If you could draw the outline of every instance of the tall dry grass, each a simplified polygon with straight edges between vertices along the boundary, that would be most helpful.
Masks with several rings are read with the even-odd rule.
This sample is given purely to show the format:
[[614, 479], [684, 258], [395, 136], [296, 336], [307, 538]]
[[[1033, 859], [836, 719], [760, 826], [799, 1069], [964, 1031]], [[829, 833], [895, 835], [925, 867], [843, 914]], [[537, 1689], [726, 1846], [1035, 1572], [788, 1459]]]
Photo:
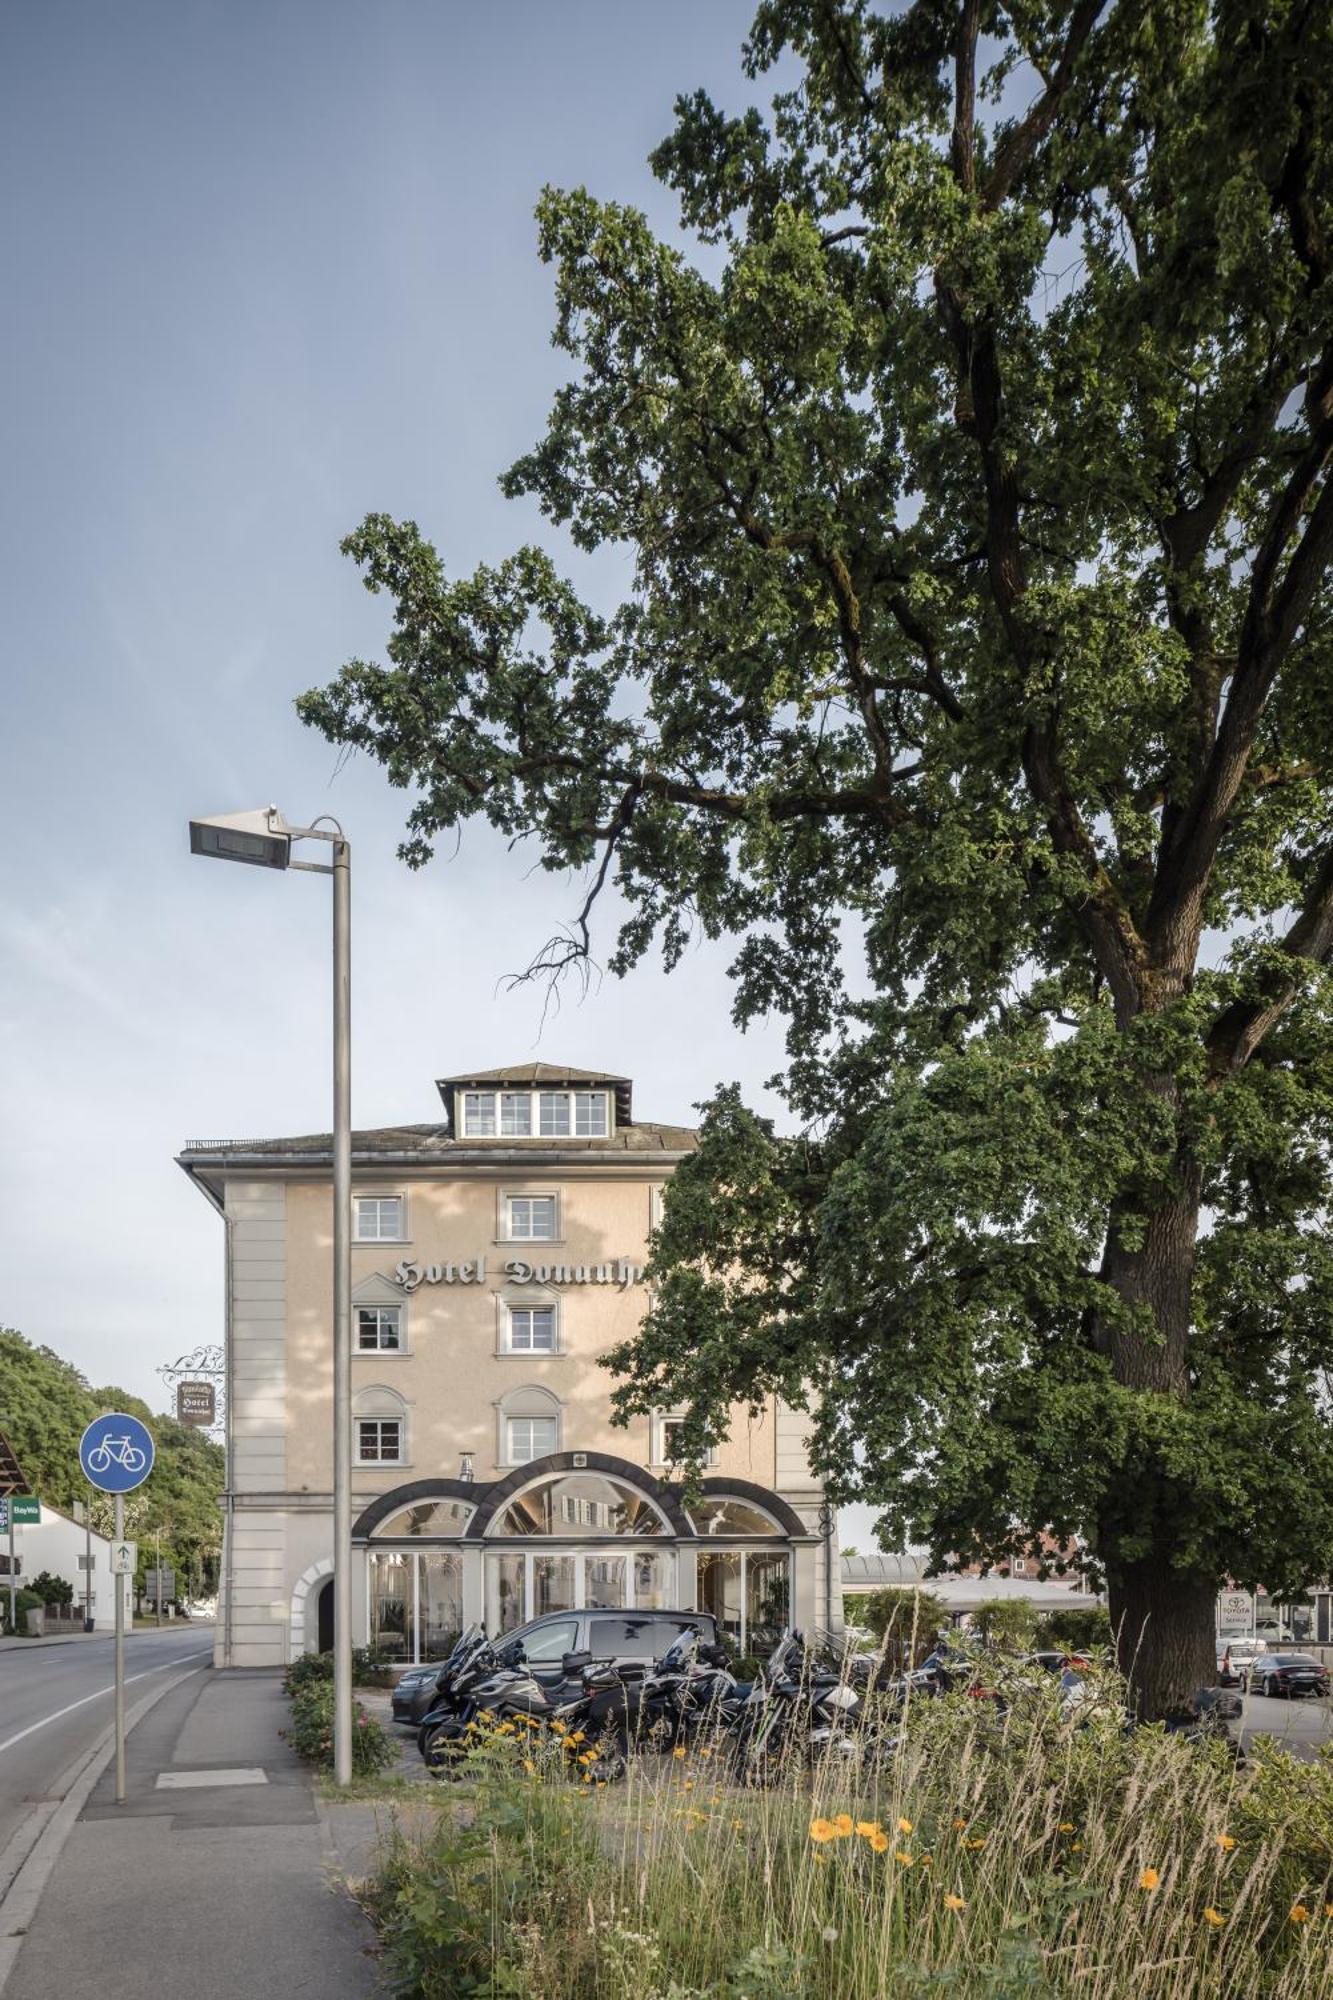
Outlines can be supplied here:
[[374, 1902], [401, 1991], [431, 2000], [499, 1993], [531, 2000], [773, 2000], [827, 1994], [848, 2000], [937, 1991], [959, 1996], [1070, 1995], [1296, 2000], [1333, 1996], [1333, 1763], [1300, 1764], [1269, 1745], [1239, 1771], [1221, 1746], [1195, 1747], [1153, 1731], [1126, 1732], [1112, 1678], [1077, 1716], [1062, 1710], [1053, 1685], [1017, 1692], [1006, 1714], [963, 1696], [914, 1703], [903, 1728], [870, 1714], [860, 1756], [837, 1755], [810, 1773], [794, 1762], [762, 1791], [736, 1783], [718, 1743], [678, 1756], [639, 1755], [622, 1785], [599, 1785], [595, 1764], [575, 1767], [558, 1741], [527, 1731], [479, 1740], [460, 1793], [444, 1798], [437, 1828], [423, 1838], [390, 1842]]

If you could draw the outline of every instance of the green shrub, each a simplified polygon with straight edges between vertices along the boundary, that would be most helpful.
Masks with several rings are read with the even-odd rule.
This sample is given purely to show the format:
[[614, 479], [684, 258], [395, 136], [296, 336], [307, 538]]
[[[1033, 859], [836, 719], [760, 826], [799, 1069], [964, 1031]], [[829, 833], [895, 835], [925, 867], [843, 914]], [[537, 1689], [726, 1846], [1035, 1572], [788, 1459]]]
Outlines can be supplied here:
[[[334, 1673], [334, 1657], [332, 1652], [301, 1655], [287, 1667], [283, 1680], [284, 1691], [291, 1695], [304, 1686], [324, 1682], [332, 1683]], [[393, 1664], [372, 1647], [358, 1647], [352, 1651], [352, 1677], [354, 1686], [370, 1687], [391, 1686], [396, 1678]]]
[[[333, 1769], [333, 1724], [334, 1702], [331, 1678], [309, 1678], [296, 1689], [291, 1701], [291, 1724], [288, 1736], [293, 1747], [304, 1760], [327, 1769]], [[382, 1771], [395, 1761], [396, 1751], [382, 1725], [366, 1711], [363, 1705], [354, 1701], [352, 1742], [354, 1775], [365, 1776]]]
[[1037, 1643], [1042, 1648], [1066, 1650], [1085, 1653], [1109, 1647], [1113, 1641], [1109, 1612], [1106, 1607], [1101, 1605], [1089, 1608], [1071, 1608], [1050, 1613], [1041, 1622], [1038, 1628]]
[[43, 1605], [54, 1604], [65, 1607], [71, 1604], [74, 1594], [74, 1586], [65, 1578], [43, 1571], [34, 1578], [29, 1587]]
[[971, 1627], [986, 1645], [1009, 1651], [1028, 1651], [1035, 1645], [1039, 1620], [1035, 1606], [1021, 1599], [997, 1598], [980, 1603], [971, 1613]]
[[[17, 1636], [27, 1636], [26, 1613], [30, 1610], [42, 1609], [45, 1601], [32, 1589], [24, 1587], [17, 1590], [15, 1610]], [[11, 1627], [9, 1620], [10, 1600], [7, 1586], [0, 1587], [0, 1629], [10, 1636], [15, 1636], [15, 1628]]]

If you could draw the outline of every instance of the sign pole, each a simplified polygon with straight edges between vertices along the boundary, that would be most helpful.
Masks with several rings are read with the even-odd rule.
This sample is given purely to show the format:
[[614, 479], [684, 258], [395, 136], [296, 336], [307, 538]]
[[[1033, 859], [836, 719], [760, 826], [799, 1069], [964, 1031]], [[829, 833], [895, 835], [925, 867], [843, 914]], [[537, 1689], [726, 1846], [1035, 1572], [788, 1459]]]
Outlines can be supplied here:
[[85, 1507], [86, 1553], [85, 1571], [84, 1608], [84, 1627], [86, 1632], [93, 1630], [92, 1597], [92, 1562], [91, 1493], [90, 1498]]
[[[112, 1577], [115, 1594], [115, 1687], [114, 1698], [115, 1720], [115, 1799], [118, 1806], [125, 1803], [126, 1793], [124, 1678], [124, 1610], [125, 1590], [123, 1577], [116, 1575]], [[120, 1545], [124, 1538], [124, 1497], [119, 1491], [114, 1497], [114, 1529], [116, 1544]]]
[[12, 1496], [8, 1508], [9, 1623], [11, 1635], [17, 1636], [16, 1611], [16, 1600], [17, 1590], [15, 1569], [16, 1565], [15, 1544], [15, 1510]]

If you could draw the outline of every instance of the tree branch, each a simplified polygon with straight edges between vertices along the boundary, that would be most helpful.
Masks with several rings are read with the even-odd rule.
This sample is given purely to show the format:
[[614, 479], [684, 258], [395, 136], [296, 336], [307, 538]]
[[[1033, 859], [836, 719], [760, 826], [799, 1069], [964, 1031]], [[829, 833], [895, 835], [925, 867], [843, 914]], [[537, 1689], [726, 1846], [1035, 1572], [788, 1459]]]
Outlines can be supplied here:
[[1061, 55], [1045, 91], [998, 150], [983, 191], [983, 207], [990, 212], [998, 209], [1052, 126], [1061, 103], [1070, 86], [1079, 57], [1104, 6], [1106, 0], [1082, 0], [1073, 15]]
[[[1215, 1082], [1243, 1067], [1298, 994], [1300, 982], [1294, 977], [1276, 993], [1260, 999], [1234, 1002], [1219, 1015], [1207, 1038], [1210, 1072]], [[1281, 949], [1295, 960], [1327, 963], [1333, 951], [1333, 848], [1324, 856], [1305, 906], [1282, 941]]]

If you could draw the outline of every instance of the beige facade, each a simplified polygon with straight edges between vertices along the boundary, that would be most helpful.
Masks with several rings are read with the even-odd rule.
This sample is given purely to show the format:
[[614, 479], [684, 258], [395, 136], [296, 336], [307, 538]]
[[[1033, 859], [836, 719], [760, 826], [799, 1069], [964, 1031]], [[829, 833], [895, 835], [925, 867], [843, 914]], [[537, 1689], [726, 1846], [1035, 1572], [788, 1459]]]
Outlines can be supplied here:
[[[634, 1332], [650, 1301], [643, 1274], [665, 1187], [694, 1134], [634, 1120], [627, 1080], [534, 1063], [441, 1084], [442, 1122], [354, 1135], [353, 1389], [355, 1642], [374, 1640], [403, 1658], [433, 1657], [461, 1619], [505, 1627], [575, 1604], [638, 1609], [708, 1605], [744, 1644], [760, 1645], [775, 1620], [820, 1627], [840, 1623], [837, 1571], [821, 1492], [808, 1467], [805, 1414], [773, 1403], [756, 1418], [738, 1409], [691, 1512], [683, 1506], [668, 1411], [613, 1426], [607, 1352]], [[332, 1535], [332, 1204], [330, 1141], [318, 1137], [188, 1148], [180, 1163], [226, 1218], [230, 1442], [226, 1591], [217, 1629], [220, 1664], [276, 1665], [328, 1638]]]

